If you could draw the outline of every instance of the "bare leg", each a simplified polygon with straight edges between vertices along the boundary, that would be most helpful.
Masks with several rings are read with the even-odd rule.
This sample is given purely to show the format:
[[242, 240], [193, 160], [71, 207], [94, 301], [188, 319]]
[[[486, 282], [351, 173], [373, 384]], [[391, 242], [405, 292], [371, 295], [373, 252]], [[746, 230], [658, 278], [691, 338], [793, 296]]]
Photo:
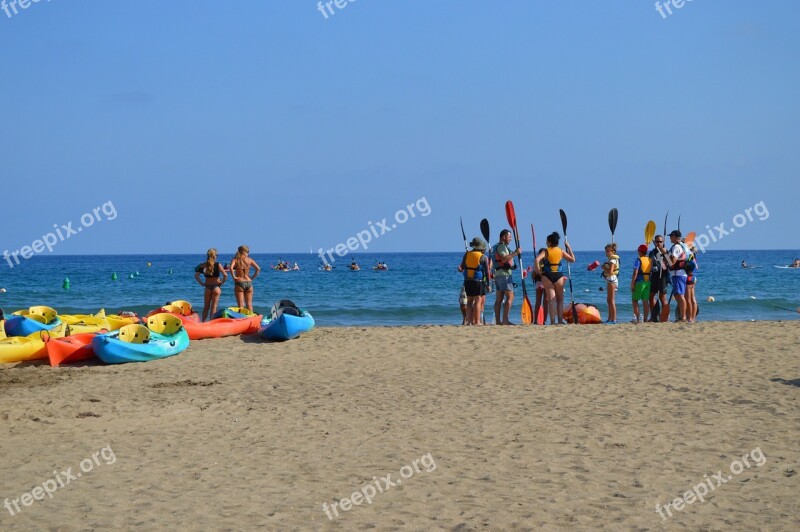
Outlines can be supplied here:
[[664, 323], [669, 322], [670, 305], [667, 297], [666, 292], [660, 293], [661, 311], [660, 322]]
[[502, 322], [500, 314], [503, 303], [504, 296], [505, 292], [500, 290], [496, 290], [496, 300], [494, 305], [495, 323], [496, 324], [501, 326]]
[[202, 315], [202, 321], [205, 322], [207, 318], [208, 313], [210, 306], [213, 290], [204, 289], [204, 305]]
[[514, 292], [511, 290], [506, 291], [506, 297], [504, 306], [503, 311], [503, 324], [507, 325], [510, 324], [509, 317], [510, 310], [513, 303], [514, 297]]
[[221, 294], [221, 288], [216, 288], [212, 290], [211, 303], [210, 315], [209, 317], [213, 319], [214, 315], [216, 314], [219, 301]]
[[238, 308], [243, 308], [245, 307], [244, 298], [244, 293], [243, 289], [239, 286], [236, 286], [234, 289], [235, 296]]
[[563, 318], [564, 310], [563, 312], [564, 300], [564, 290], [565, 278], [563, 277], [559, 279], [555, 286], [555, 296], [557, 304], [556, 308], [558, 323], [563, 325], [564, 321]]
[[246, 303], [246, 308], [252, 312], [253, 311], [253, 307], [252, 302], [254, 291], [254, 289], [251, 285], [251, 288], [244, 292], [244, 296]]
[[616, 285], [613, 283], [607, 283], [607, 293], [608, 315], [608, 321], [616, 321], [616, 304], [615, 300], [616, 290]]

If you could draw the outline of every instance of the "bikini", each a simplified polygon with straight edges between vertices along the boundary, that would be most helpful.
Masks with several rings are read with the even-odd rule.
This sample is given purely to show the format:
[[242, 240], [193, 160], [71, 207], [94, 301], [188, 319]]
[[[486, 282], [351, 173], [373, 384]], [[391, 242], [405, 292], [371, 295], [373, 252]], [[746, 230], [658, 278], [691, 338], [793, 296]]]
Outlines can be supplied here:
[[[206, 273], [204, 265], [198, 266], [197, 271], [203, 274], [206, 279], [207, 284], [209, 278], [218, 279], [220, 276], [220, 268], [219, 263], [215, 263], [214, 268], [214, 272], [210, 275]], [[208, 284], [204, 285], [207, 290], [213, 290], [222, 286], [219, 283], [210, 285]]]
[[[240, 287], [244, 292], [251, 290], [253, 285], [251, 281], [235, 281], [235, 285], [236, 287]], [[231, 267], [232, 271], [234, 269], [234, 265], [232, 264], [231, 263]]]

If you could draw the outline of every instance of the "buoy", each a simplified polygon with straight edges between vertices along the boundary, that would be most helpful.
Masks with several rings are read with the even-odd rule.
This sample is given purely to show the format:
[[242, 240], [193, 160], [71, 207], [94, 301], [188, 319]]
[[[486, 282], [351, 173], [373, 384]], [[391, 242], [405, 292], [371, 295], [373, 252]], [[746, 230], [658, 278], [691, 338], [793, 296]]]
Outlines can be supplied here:
[[[6, 293], [7, 290], [4, 288], [0, 288], [0, 293]], [[798, 312], [800, 312], [800, 308], [799, 307]]]
[[151, 267], [152, 266], [151, 262], [147, 262], [147, 267]]
[[171, 267], [168, 272], [169, 275], [172, 275], [173, 274], [173, 270]]
[[749, 296], [750, 299], [755, 300], [756, 298], [756, 296]]
[[113, 272], [111, 278], [113, 280], [118, 280], [118, 276], [117, 276], [116, 272]]
[[137, 270], [134, 275], [137, 277], [141, 275], [140, 274]]
[[63, 282], [62, 287], [63, 289], [68, 290], [70, 289], [70, 281], [68, 277], [65, 277]]
[[133, 273], [132, 273], [130, 274], [129, 274], [128, 278], [131, 279], [135, 279], [135, 277]]
[[712, 296], [710, 296], [707, 298], [707, 302], [714, 302], [715, 300], [716, 299]]

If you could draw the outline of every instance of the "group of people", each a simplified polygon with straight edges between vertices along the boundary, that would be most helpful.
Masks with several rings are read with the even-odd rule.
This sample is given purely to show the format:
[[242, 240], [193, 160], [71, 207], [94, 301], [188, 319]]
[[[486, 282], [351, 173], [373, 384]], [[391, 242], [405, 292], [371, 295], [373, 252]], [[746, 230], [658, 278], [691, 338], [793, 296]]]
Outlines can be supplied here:
[[[695, 293], [697, 261], [693, 242], [683, 242], [680, 230], [669, 233], [670, 246], [667, 250], [664, 235], [655, 235], [653, 250], [644, 244], [638, 247], [638, 256], [633, 264], [630, 286], [634, 311], [632, 322], [639, 323], [644, 321], [663, 322], [669, 321], [671, 300], [675, 298], [677, 305], [676, 321], [695, 322], [698, 310]], [[517, 269], [515, 259], [521, 255], [522, 249], [510, 250], [511, 232], [504, 228], [496, 245], [487, 250], [487, 243], [477, 236], [471, 241], [458, 269], [465, 276], [460, 298], [464, 325], [479, 325], [484, 311], [486, 294], [495, 289], [494, 323], [501, 325], [513, 325], [509, 319], [509, 313], [514, 300], [513, 270]], [[564, 290], [567, 279], [564, 270], [564, 262], [573, 263], [577, 259], [568, 243], [561, 249], [559, 233], [553, 232], [546, 238], [546, 247], [538, 250], [531, 273], [536, 291], [533, 317], [543, 316], [542, 323], [564, 324]], [[615, 242], [605, 246], [606, 260], [602, 267], [602, 276], [606, 283], [608, 318], [605, 323], [618, 324], [616, 298], [621, 272], [621, 262]], [[671, 295], [667, 296], [668, 286], [672, 286]]]
[[238, 307], [253, 310], [253, 283], [261, 270], [256, 261], [249, 256], [249, 246], [243, 245], [238, 248], [229, 268], [222, 267], [217, 260], [217, 250], [212, 248], [207, 251], [207, 260], [195, 268], [195, 279], [204, 289], [204, 306], [202, 314], [202, 321], [213, 318], [217, 311], [218, 304], [221, 294], [221, 288], [227, 280], [229, 270], [234, 282], [234, 293]]
[[280, 271], [298, 271], [301, 269], [296, 261], [292, 266], [286, 261], [279, 259], [278, 264], [274, 268], [275, 270]]

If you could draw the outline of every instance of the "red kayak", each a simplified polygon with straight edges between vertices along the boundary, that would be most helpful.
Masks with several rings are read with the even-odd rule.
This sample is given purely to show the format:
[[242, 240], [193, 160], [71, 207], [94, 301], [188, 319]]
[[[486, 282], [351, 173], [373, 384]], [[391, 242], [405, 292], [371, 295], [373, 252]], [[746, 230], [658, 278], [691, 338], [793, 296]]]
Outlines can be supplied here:
[[[48, 335], [42, 336], [45, 343], [51, 366], [57, 367], [61, 364], [79, 361], [91, 358], [94, 356], [92, 345], [92, 341], [98, 333], [83, 333], [71, 336], [56, 338], [52, 338]], [[107, 330], [101, 330], [100, 333], [105, 333]]]
[[238, 319], [226, 318], [220, 318], [205, 322], [196, 322], [187, 320], [183, 320], [183, 325], [188, 333], [190, 340], [196, 340], [244, 334], [252, 334], [257, 332], [262, 316], [260, 315], [255, 315], [251, 317]]

